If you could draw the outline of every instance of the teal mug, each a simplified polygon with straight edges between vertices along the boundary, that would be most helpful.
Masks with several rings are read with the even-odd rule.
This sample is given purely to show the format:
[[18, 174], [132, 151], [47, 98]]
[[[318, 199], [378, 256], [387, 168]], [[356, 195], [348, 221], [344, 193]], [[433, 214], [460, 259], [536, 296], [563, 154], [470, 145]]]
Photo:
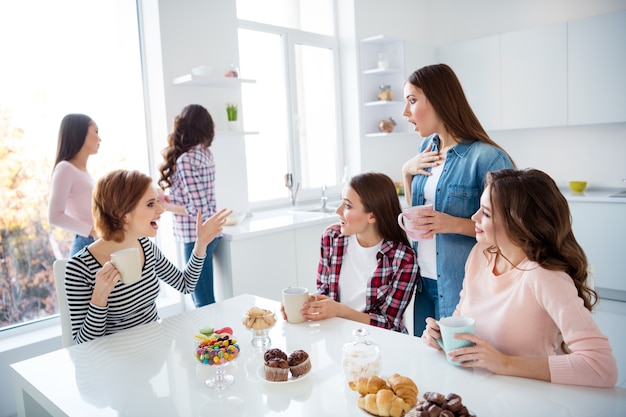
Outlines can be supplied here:
[[458, 316], [444, 317], [436, 322], [440, 327], [441, 339], [437, 339], [437, 342], [446, 354], [448, 362], [456, 366], [460, 366], [461, 362], [453, 362], [448, 354], [448, 352], [456, 349], [473, 345], [473, 343], [466, 340], [460, 340], [453, 337], [456, 334], [474, 334], [475, 320], [468, 317]]

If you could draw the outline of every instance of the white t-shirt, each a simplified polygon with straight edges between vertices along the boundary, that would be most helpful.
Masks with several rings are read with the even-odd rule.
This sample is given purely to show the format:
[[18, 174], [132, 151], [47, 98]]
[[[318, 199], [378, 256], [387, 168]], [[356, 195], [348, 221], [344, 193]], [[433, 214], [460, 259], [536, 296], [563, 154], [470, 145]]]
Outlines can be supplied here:
[[367, 284], [377, 266], [377, 259], [376, 255], [382, 247], [382, 241], [371, 247], [361, 247], [355, 234], [348, 237], [348, 242], [342, 263], [339, 282], [339, 292], [341, 295], [341, 303], [361, 312], [365, 310]]
[[[417, 246], [417, 254], [418, 264], [420, 268], [420, 276], [437, 280], [436, 255], [436, 238], [420, 241]], [[442, 173], [444, 164], [440, 164], [432, 168], [431, 171], [432, 175], [427, 178], [424, 188], [424, 195], [425, 199], [424, 204], [432, 204], [435, 208], [435, 199], [438, 182]]]

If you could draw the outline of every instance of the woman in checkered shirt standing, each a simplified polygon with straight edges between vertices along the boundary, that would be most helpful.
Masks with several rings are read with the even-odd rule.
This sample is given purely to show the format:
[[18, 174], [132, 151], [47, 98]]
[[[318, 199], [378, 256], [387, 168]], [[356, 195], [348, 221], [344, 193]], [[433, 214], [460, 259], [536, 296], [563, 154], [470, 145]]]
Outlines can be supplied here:
[[[215, 188], [215, 164], [210, 147], [215, 135], [214, 122], [208, 110], [201, 105], [193, 104], [185, 107], [174, 121], [173, 131], [168, 135], [168, 145], [163, 151], [164, 162], [160, 166], [161, 177], [159, 183], [163, 190], [170, 188], [168, 200], [164, 205], [166, 209], [174, 213], [173, 229], [176, 241], [183, 244], [185, 261], [189, 260], [196, 238], [195, 220], [197, 213], [201, 212], [204, 220], [216, 213]], [[222, 235], [213, 240], [207, 247], [205, 260], [202, 272], [192, 296], [197, 308], [215, 302], [213, 283], [213, 268], [212, 257]]]

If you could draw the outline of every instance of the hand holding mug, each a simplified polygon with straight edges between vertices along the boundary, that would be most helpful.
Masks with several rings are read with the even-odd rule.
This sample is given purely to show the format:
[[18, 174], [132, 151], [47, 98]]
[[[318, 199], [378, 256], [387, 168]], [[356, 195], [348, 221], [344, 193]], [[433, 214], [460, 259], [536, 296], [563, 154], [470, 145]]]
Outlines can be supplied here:
[[433, 237], [426, 238], [423, 236], [431, 231], [427, 223], [420, 222], [420, 219], [426, 218], [429, 213], [432, 213], [433, 209], [432, 203], [427, 205], [422, 205], [405, 208], [402, 213], [399, 214], [397, 220], [398, 224], [407, 234], [412, 240], [417, 241], [429, 239]]
[[452, 360], [453, 358], [449, 353], [457, 349], [475, 345], [471, 341], [457, 338], [454, 335], [461, 334], [474, 334], [474, 330], [475, 322], [472, 318], [460, 316], [444, 317], [437, 322], [438, 326], [439, 326], [440, 338], [435, 339], [441, 348], [445, 353], [449, 363], [457, 366], [461, 366], [461, 362]]

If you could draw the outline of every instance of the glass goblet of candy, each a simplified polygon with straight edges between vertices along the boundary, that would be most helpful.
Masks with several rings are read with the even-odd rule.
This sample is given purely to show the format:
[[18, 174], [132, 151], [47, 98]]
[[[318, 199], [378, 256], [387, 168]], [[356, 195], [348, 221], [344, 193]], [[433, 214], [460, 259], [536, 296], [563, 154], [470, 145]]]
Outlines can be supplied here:
[[211, 337], [197, 343], [195, 354], [196, 359], [203, 364], [215, 367], [215, 372], [213, 376], [205, 381], [205, 385], [210, 388], [221, 389], [228, 387], [234, 382], [234, 376], [226, 373], [226, 367], [237, 358], [240, 350], [236, 340], [229, 335], [220, 335]]

